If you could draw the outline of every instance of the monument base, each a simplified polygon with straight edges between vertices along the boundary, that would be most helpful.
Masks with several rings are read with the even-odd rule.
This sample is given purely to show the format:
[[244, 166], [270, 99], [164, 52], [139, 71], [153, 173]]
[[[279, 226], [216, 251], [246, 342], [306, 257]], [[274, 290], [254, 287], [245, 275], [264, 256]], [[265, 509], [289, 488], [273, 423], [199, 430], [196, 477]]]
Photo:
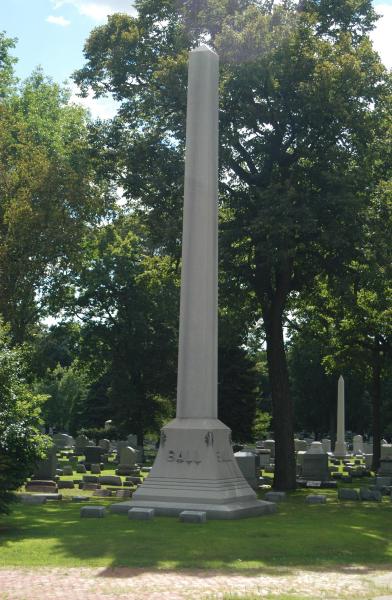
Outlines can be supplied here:
[[347, 455], [347, 446], [345, 442], [337, 442], [335, 443], [334, 456], [337, 458], [345, 458]]
[[112, 504], [110, 510], [116, 513], [125, 513], [132, 508], [154, 508], [157, 515], [177, 516], [184, 510], [206, 511], [208, 519], [234, 519], [276, 512], [276, 503], [257, 500], [256, 494], [248, 484], [242, 474], [232, 451], [230, 429], [217, 419], [186, 419], [176, 418], [162, 429], [160, 447], [152, 469], [142, 485], [137, 489], [130, 501]]

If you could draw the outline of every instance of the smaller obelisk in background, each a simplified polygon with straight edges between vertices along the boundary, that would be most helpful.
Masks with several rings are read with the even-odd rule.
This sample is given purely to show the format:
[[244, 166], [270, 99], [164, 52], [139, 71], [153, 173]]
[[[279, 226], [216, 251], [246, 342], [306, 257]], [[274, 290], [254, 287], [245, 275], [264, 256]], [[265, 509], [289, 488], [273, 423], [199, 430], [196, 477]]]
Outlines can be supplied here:
[[336, 439], [334, 455], [339, 458], [345, 457], [347, 454], [347, 447], [345, 441], [345, 399], [344, 380], [342, 376], [340, 376], [338, 382], [338, 391], [337, 414], [337, 435]]

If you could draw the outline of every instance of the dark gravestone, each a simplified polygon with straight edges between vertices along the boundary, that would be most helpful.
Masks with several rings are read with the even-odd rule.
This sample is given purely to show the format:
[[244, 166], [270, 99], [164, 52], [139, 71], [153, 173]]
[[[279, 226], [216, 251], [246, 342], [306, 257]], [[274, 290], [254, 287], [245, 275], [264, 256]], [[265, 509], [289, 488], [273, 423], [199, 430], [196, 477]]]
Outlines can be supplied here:
[[328, 458], [328, 454], [317, 454], [305, 453], [303, 457], [302, 478], [313, 481], [325, 481], [329, 480]]
[[103, 449], [101, 447], [97, 446], [87, 446], [84, 451], [85, 457], [85, 463], [88, 464], [94, 464], [98, 463], [98, 465], [101, 461], [101, 457], [103, 453]]
[[46, 480], [52, 480], [56, 474], [57, 464], [56, 449], [53, 445], [49, 450], [47, 454], [46, 458], [37, 463], [36, 467], [33, 474], [33, 479]]

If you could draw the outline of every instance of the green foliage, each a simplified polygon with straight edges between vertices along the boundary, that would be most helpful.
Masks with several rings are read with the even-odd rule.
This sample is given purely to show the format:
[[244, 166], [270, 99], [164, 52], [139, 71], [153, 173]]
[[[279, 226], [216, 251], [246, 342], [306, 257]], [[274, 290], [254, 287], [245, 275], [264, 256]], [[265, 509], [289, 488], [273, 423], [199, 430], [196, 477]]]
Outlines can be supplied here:
[[148, 239], [136, 217], [123, 215], [116, 220], [92, 232], [85, 241], [81, 268], [69, 277], [68, 308], [71, 314], [77, 313], [83, 321], [81, 358], [88, 365], [89, 373], [95, 389], [87, 399], [90, 415], [94, 419], [96, 392], [100, 397], [99, 421], [85, 420], [84, 426], [93, 425], [102, 426], [105, 419], [111, 418], [116, 426], [138, 434], [141, 440], [145, 432], [159, 430], [162, 414], [168, 416], [168, 404], [174, 395], [177, 354], [178, 286], [177, 266], [169, 256], [152, 253], [148, 245]]
[[17, 60], [10, 55], [10, 50], [15, 47], [15, 40], [6, 37], [5, 32], [0, 32], [0, 101], [10, 93], [15, 82], [13, 66], [16, 61]]
[[43, 415], [46, 425], [50, 426], [61, 432], [66, 431], [74, 430], [78, 415], [82, 408], [88, 392], [88, 382], [86, 374], [80, 368], [78, 364], [74, 362], [68, 367], [63, 367], [59, 364], [52, 370], [48, 370], [44, 378], [35, 385], [37, 392], [47, 395], [48, 399], [43, 409]]
[[116, 440], [121, 439], [121, 435], [119, 431], [114, 425], [107, 428], [101, 427], [92, 427], [82, 428], [77, 431], [77, 435], [82, 435], [82, 434], [86, 435], [89, 439], [93, 440], [97, 443], [103, 439]]
[[23, 357], [21, 351], [15, 348], [11, 349], [4, 328], [0, 322], [0, 485], [0, 513], [8, 512], [10, 503], [14, 498], [12, 492], [18, 489], [32, 472], [35, 463], [45, 455], [45, 450], [50, 446], [50, 439], [40, 433], [40, 426], [42, 422], [40, 417], [41, 407], [46, 400], [46, 396], [33, 394], [24, 381], [24, 372]]
[[271, 422], [271, 416], [269, 413], [261, 411], [261, 410], [257, 408], [255, 417], [253, 423], [253, 436], [255, 440], [265, 439], [270, 428]]
[[77, 261], [80, 249], [80, 241], [87, 226], [97, 222], [107, 210], [111, 202], [110, 186], [97, 176], [89, 145], [86, 115], [80, 107], [68, 105], [69, 95], [66, 90], [49, 80], [38, 70], [16, 91], [0, 103], [0, 311], [10, 327], [15, 341], [24, 341], [30, 328], [48, 311], [48, 302], [52, 298], [52, 306], [58, 307], [62, 278], [71, 262]]

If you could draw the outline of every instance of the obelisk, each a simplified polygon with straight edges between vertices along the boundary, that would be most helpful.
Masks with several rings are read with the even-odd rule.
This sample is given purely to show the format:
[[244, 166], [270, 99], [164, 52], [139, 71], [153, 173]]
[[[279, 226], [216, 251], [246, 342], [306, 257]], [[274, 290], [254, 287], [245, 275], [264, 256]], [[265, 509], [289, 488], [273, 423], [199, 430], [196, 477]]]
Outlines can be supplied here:
[[334, 453], [335, 457], [340, 458], [344, 458], [347, 454], [347, 447], [345, 441], [345, 399], [344, 380], [342, 376], [340, 376], [338, 382], [338, 390], [337, 413], [337, 433]]
[[148, 477], [132, 496], [132, 501], [111, 505], [111, 511], [124, 513], [131, 508], [153, 508], [158, 515], [177, 515], [184, 510], [206, 511], [207, 518], [230, 519], [257, 515], [276, 511], [275, 503], [259, 501], [240, 471], [231, 447], [231, 432], [217, 417], [217, 325], [218, 303], [217, 297], [218, 269], [217, 243], [218, 237], [218, 110], [219, 62], [217, 54], [203, 44], [189, 53], [186, 135], [180, 318], [176, 418], [162, 428], [158, 454]]

